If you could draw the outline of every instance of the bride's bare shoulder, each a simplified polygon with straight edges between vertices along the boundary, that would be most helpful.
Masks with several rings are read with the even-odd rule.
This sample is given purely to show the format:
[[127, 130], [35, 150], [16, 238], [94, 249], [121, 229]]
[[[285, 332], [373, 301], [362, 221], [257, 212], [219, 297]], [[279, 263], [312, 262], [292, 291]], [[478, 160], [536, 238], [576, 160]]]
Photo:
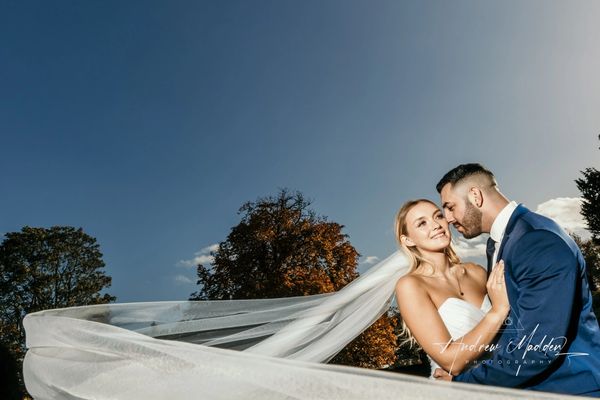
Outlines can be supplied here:
[[396, 292], [407, 294], [422, 293], [427, 293], [425, 285], [422, 279], [419, 275], [413, 274], [407, 274], [399, 279], [396, 284]]
[[435, 310], [435, 306], [432, 301], [422, 276], [416, 274], [414, 275], [406, 275], [399, 279], [396, 284], [395, 291], [397, 303], [400, 310], [401, 314], [406, 315], [407, 312], [419, 312], [428, 307]]
[[473, 275], [477, 278], [484, 281], [487, 281], [487, 272], [486, 268], [478, 264], [474, 263], [465, 263], [461, 264], [465, 269], [465, 273]]

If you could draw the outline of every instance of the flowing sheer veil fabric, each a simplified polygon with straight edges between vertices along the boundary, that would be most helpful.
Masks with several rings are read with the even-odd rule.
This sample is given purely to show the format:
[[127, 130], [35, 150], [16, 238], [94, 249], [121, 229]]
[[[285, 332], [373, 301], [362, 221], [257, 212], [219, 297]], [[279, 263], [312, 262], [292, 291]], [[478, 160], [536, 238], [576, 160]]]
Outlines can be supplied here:
[[373, 267], [366, 273], [336, 293], [279, 299], [112, 304], [43, 311], [27, 315], [24, 320], [28, 350], [24, 362], [24, 377], [27, 389], [36, 400], [57, 399], [125, 399], [129, 400], [196, 399], [334, 399], [394, 398], [428, 399], [442, 397], [450, 399], [478, 398], [484, 394], [499, 398], [554, 398], [550, 395], [526, 393], [511, 390], [456, 384], [449, 387], [442, 382], [392, 373], [324, 364], [386, 311], [391, 304], [397, 280], [409, 270], [408, 259], [400, 252], [396, 252]]

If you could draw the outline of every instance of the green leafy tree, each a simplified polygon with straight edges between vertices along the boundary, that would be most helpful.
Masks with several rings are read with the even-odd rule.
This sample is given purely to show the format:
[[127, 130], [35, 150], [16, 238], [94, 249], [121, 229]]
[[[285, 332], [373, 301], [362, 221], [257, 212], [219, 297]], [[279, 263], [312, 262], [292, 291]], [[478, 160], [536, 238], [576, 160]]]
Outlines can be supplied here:
[[585, 258], [587, 268], [588, 278], [593, 297], [596, 316], [600, 319], [600, 172], [595, 168], [591, 167], [581, 171], [583, 176], [575, 181], [582, 194], [583, 200], [581, 213], [586, 221], [589, 229], [592, 234], [592, 239], [587, 241], [583, 241], [579, 238], [575, 238]]
[[12, 353], [0, 342], [0, 399], [5, 400], [21, 400], [23, 397], [23, 391], [20, 385], [18, 372], [19, 370], [19, 366]]
[[578, 188], [582, 192], [583, 201], [581, 213], [585, 219], [596, 243], [600, 245], [600, 171], [595, 168], [591, 167], [582, 171], [583, 177], [578, 179], [575, 181]]
[[585, 260], [590, 288], [592, 292], [598, 291], [600, 288], [600, 245], [596, 244], [593, 240], [584, 240], [573, 234], [574, 239], [581, 250]]
[[[350, 243], [346, 234], [342, 233], [343, 226], [317, 214], [309, 208], [310, 202], [299, 192], [292, 193], [283, 188], [276, 196], [259, 199], [255, 202], [247, 202], [240, 208], [241, 222], [232, 228], [226, 240], [220, 243], [218, 249], [210, 254], [215, 258], [211, 265], [198, 265], [197, 270], [199, 290], [191, 295], [191, 300], [210, 299], [242, 299], [275, 298], [319, 294], [339, 290], [358, 276], [356, 269], [359, 254]], [[377, 353], [369, 367], [381, 367], [394, 361], [395, 339], [390, 320], [384, 316], [339, 354], [337, 359], [344, 364], [367, 366], [365, 360]]]
[[586, 266], [586, 271], [591, 292], [592, 292], [593, 306], [594, 311], [598, 319], [600, 320], [600, 245], [593, 240], [584, 240], [575, 235], [572, 235], [577, 244], [581, 250], [585, 260]]
[[102, 256], [95, 238], [84, 233], [82, 229], [57, 226], [48, 229], [25, 227], [19, 232], [9, 232], [0, 247], [0, 340], [18, 362], [21, 363], [25, 350], [25, 335], [22, 320], [26, 314], [46, 309], [106, 303], [116, 300], [112, 295], [100, 293], [111, 285], [111, 278], [105, 274]]

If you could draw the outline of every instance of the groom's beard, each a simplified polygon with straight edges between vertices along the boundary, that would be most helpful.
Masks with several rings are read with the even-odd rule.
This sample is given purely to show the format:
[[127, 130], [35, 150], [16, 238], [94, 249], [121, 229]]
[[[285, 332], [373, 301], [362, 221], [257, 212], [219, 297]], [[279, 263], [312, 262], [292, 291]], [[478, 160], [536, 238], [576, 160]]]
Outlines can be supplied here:
[[463, 235], [466, 239], [470, 239], [479, 236], [482, 232], [482, 212], [474, 206], [467, 200], [466, 205], [467, 205], [463, 219], [461, 223], [459, 223], [464, 229]]

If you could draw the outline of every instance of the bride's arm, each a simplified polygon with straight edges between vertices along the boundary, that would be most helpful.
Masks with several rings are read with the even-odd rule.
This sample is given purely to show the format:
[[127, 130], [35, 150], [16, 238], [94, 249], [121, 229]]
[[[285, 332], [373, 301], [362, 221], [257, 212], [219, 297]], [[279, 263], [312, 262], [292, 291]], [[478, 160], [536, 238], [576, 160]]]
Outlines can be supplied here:
[[[407, 275], [399, 280], [396, 286], [396, 297], [401, 316], [414, 337], [428, 355], [444, 369], [454, 375], [459, 374], [469, 362], [478, 359], [480, 355], [486, 351], [486, 347], [491, 344], [509, 312], [508, 301], [492, 301], [492, 308], [472, 330], [462, 337], [456, 340], [452, 339], [439, 314], [434, 304], [419, 280], [413, 276]], [[495, 267], [487, 283], [489, 295], [498, 297], [500, 289], [505, 291], [505, 287], [499, 277], [503, 275], [503, 268]]]

